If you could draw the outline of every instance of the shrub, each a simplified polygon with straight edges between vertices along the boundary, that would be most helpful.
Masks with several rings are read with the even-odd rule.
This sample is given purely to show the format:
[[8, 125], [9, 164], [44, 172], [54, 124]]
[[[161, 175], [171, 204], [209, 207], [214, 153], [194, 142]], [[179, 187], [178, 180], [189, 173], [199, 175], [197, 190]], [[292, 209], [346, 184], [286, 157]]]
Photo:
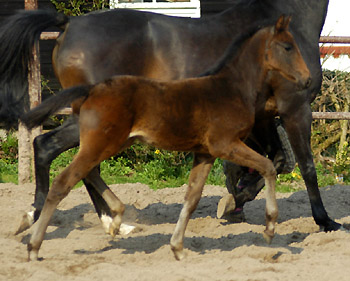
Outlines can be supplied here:
[[65, 14], [69, 16], [79, 16], [88, 12], [109, 8], [109, 0], [89, 0], [91, 1], [83, 0], [75, 0], [63, 1], [51, 0], [51, 1], [55, 6], [57, 11]]

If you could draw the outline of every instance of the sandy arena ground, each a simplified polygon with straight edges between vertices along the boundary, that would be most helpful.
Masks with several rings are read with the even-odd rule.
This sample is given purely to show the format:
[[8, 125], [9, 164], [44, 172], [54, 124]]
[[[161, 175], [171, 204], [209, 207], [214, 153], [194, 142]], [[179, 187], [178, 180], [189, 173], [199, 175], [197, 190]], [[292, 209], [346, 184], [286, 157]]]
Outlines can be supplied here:
[[[224, 220], [216, 219], [216, 208], [219, 200], [226, 192], [225, 188], [214, 186], [206, 186], [201, 200], [187, 228], [185, 242], [186, 258], [180, 262], [175, 260], [169, 246], [169, 241], [182, 206], [185, 187], [154, 191], [141, 184], [111, 185], [112, 189], [127, 206], [124, 221], [138, 226], [139, 231], [125, 236], [117, 236], [113, 239], [106, 235], [91, 204], [85, 188], [74, 190], [60, 204], [49, 227], [39, 255], [42, 261], [27, 262], [26, 244], [30, 236], [31, 229], [17, 236], [13, 234], [24, 211], [28, 211], [33, 199], [34, 185], [19, 186], [12, 184], [0, 184], [0, 280], [48, 280], [52, 281], [65, 280], [118, 280], [197, 281], [214, 280], [258, 280], [305, 280], [309, 281], [336, 280], [350, 280], [350, 233], [343, 231], [328, 233], [319, 232], [311, 216], [310, 207], [306, 191], [297, 192], [292, 194], [278, 194], [278, 202], [280, 213], [277, 226], [277, 233], [271, 245], [267, 245], [263, 239], [265, 200], [262, 193], [257, 200], [246, 204], [245, 211], [247, 222], [238, 224], [226, 224]], [[343, 224], [350, 224], [350, 186], [339, 185], [321, 189], [323, 200], [330, 217]]]

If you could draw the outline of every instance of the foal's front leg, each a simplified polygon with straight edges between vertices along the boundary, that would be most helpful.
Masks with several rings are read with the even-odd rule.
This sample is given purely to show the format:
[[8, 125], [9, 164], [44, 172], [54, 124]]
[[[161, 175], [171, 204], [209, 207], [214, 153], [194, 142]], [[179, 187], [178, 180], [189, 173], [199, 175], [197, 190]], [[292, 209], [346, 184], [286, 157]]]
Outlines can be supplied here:
[[[277, 202], [275, 196], [275, 191], [276, 171], [272, 162], [272, 161], [256, 152], [240, 141], [236, 141], [229, 149], [228, 147], [226, 151], [232, 151], [232, 153], [222, 154], [221, 153], [220, 157], [226, 160], [231, 161], [241, 166], [244, 166], [252, 168], [256, 170], [264, 177], [266, 186], [266, 228], [264, 232], [264, 237], [267, 242], [270, 243], [274, 235], [275, 225], [277, 219], [278, 213], [278, 209]], [[219, 144], [218, 147], [222, 147]]]
[[93, 169], [89, 174], [87, 178], [91, 183], [94, 188], [94, 192], [98, 196], [99, 200], [103, 200], [108, 208], [108, 213], [99, 212], [99, 216], [102, 222], [105, 232], [110, 235], [114, 237], [118, 232], [122, 235], [126, 235], [133, 231], [135, 228], [134, 226], [121, 223], [122, 217], [124, 210], [124, 206], [117, 196], [112, 192], [99, 175], [99, 171], [97, 169]]
[[196, 208], [201, 196], [204, 184], [210, 171], [215, 159], [211, 156], [206, 154], [194, 154], [194, 158], [193, 165], [190, 175], [188, 188], [185, 197], [185, 201], [182, 209], [174, 232], [171, 238], [170, 244], [173, 252], [177, 260], [181, 260], [184, 256], [183, 249], [183, 243], [185, 230], [191, 215]]

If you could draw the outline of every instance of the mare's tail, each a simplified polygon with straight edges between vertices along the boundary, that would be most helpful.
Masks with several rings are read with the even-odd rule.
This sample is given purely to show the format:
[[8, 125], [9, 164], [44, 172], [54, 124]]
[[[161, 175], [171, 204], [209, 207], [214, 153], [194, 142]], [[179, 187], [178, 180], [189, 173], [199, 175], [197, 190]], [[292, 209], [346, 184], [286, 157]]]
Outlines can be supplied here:
[[[69, 105], [73, 102], [81, 98], [86, 98], [89, 94], [90, 90], [92, 86], [78, 86], [66, 89], [62, 91], [56, 95], [44, 100], [45, 101], [40, 104], [19, 118], [29, 129], [41, 125], [46, 119], [61, 109]], [[83, 100], [75, 105], [75, 109], [79, 110], [80, 106], [83, 104]]]
[[54, 26], [63, 28], [65, 24], [69, 21], [68, 17], [51, 11], [38, 10], [36, 11], [22, 11], [6, 19], [5, 24], [1, 26], [0, 31], [0, 123], [0, 127], [10, 128], [16, 124], [19, 116], [29, 108], [28, 83], [28, 65], [33, 59], [33, 51], [35, 43], [39, 40], [41, 32], [48, 28]]

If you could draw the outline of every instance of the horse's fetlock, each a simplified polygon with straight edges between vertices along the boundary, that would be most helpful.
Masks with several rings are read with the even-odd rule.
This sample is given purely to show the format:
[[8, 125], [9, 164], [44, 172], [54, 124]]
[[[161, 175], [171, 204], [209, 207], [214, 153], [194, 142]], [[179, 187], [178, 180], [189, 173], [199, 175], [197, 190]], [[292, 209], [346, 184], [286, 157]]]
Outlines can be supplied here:
[[275, 222], [278, 216], [278, 210], [274, 208], [274, 209], [268, 211], [270, 212], [266, 213], [265, 218], [266, 216], [266, 221], [269, 222]]

